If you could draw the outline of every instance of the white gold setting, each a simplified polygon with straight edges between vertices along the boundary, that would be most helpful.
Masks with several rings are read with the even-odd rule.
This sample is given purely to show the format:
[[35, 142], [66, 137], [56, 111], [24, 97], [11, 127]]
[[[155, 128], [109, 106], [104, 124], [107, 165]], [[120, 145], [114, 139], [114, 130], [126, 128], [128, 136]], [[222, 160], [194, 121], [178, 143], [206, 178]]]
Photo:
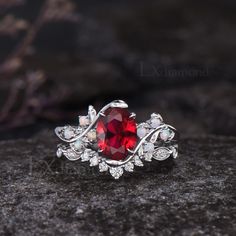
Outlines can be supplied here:
[[[98, 113], [97, 113], [93, 106], [89, 106], [88, 115], [78, 117], [79, 121], [79, 125], [77, 127], [68, 125], [61, 127], [57, 127], [55, 130], [56, 135], [65, 143], [59, 144], [56, 155], [59, 157], [65, 156], [68, 160], [73, 161], [81, 160], [83, 162], [89, 162], [90, 167], [98, 166], [99, 172], [109, 172], [115, 179], [119, 179], [125, 171], [128, 172], [134, 172], [135, 166], [140, 167], [144, 166], [145, 161], [149, 162], [153, 160], [163, 161], [170, 157], [175, 158], [178, 156], [178, 134], [175, 128], [167, 124], [165, 124], [162, 118], [159, 114], [153, 113], [150, 118], [145, 122], [137, 124], [137, 131], [138, 141], [134, 150], [129, 150], [129, 155], [123, 160], [114, 160], [106, 158], [102, 154], [102, 150], [99, 150], [97, 146], [96, 125], [99, 118], [104, 115], [105, 111], [110, 108], [128, 108], [128, 105], [124, 101], [116, 100], [103, 107]], [[135, 113], [131, 113], [131, 117], [136, 117]]]

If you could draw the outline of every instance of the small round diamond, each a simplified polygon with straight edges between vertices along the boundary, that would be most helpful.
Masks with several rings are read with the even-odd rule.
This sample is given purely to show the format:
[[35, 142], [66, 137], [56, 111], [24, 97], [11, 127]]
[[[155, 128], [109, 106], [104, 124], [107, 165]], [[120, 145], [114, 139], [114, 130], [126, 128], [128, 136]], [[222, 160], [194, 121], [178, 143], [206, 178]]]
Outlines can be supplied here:
[[131, 162], [129, 162], [125, 164], [124, 169], [129, 172], [133, 172], [134, 168], [134, 164]]
[[150, 162], [151, 161], [152, 161], [153, 154], [148, 152], [148, 154], [147, 152], [144, 156], [145, 160]]
[[82, 155], [81, 156], [81, 161], [84, 162], [89, 160], [90, 158], [90, 151], [86, 149]]
[[101, 162], [99, 165], [99, 171], [102, 172], [107, 171], [109, 168], [107, 164], [105, 162]]
[[91, 158], [90, 161], [90, 166], [95, 166], [99, 164], [99, 161], [97, 156], [95, 156]]
[[116, 179], [118, 179], [123, 175], [123, 171], [124, 172], [122, 167], [111, 167], [109, 170], [111, 175]]
[[139, 156], [136, 155], [134, 158], [134, 164], [137, 166], [143, 166], [143, 164]]

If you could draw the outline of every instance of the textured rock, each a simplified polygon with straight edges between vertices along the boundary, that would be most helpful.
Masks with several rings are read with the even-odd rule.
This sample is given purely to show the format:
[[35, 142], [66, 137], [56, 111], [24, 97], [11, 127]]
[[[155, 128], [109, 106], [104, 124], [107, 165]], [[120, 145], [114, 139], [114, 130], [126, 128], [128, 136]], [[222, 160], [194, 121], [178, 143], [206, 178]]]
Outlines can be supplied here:
[[29, 140], [5, 141], [0, 142], [1, 171], [0, 176], [1, 185], [0, 192], [0, 235], [7, 235], [125, 235], [235, 235], [235, 214], [236, 206], [234, 189], [235, 179], [235, 172], [236, 138], [209, 136], [198, 138], [185, 137], [180, 141], [180, 156], [176, 161], [170, 160], [163, 162], [153, 162], [143, 167], [131, 174], [127, 174], [118, 181], [112, 179], [109, 174], [98, 174], [97, 167], [89, 168], [88, 163], [70, 162], [64, 159], [55, 158], [56, 138], [51, 130], [46, 130]]

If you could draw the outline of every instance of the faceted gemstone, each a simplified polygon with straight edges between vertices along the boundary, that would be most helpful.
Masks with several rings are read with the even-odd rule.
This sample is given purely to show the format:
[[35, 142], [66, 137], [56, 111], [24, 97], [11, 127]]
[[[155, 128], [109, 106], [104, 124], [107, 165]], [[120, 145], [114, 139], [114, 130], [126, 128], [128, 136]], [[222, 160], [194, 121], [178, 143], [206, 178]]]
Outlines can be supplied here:
[[97, 156], [95, 156], [91, 158], [90, 161], [90, 166], [95, 166], [99, 164], [99, 161]]
[[124, 171], [122, 167], [118, 166], [119, 167], [112, 167], [109, 169], [110, 173], [115, 179], [119, 179], [123, 174]]
[[104, 156], [107, 158], [115, 160], [121, 160], [125, 159], [128, 155], [128, 149], [132, 150], [135, 148], [137, 141], [137, 132], [136, 123], [134, 118], [130, 117], [130, 114], [127, 109], [121, 108], [109, 108], [101, 118], [99, 118], [97, 125], [97, 132], [98, 146]]
[[105, 162], [101, 162], [99, 165], [99, 170], [100, 172], [104, 172], [108, 170], [109, 167], [108, 166]]
[[131, 162], [129, 162], [125, 164], [124, 169], [129, 172], [133, 172], [134, 170], [134, 164]]
[[153, 158], [159, 161], [162, 161], [166, 159], [170, 156], [171, 153], [170, 150], [169, 150], [166, 148], [158, 148], [155, 152], [153, 156]]

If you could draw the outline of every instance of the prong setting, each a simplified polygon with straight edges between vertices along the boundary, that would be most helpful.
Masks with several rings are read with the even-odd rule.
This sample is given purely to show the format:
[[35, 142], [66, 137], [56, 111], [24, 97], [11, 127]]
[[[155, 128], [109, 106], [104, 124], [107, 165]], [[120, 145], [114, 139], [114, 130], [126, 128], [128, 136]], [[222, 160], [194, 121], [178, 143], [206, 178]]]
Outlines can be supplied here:
[[133, 118], [136, 119], [136, 114], [133, 112], [132, 112], [129, 118]]
[[105, 115], [104, 112], [100, 112], [99, 114], [103, 117], [107, 116]]
[[132, 150], [128, 148], [129, 149], [127, 149], [130, 154], [134, 154], [134, 150]]

